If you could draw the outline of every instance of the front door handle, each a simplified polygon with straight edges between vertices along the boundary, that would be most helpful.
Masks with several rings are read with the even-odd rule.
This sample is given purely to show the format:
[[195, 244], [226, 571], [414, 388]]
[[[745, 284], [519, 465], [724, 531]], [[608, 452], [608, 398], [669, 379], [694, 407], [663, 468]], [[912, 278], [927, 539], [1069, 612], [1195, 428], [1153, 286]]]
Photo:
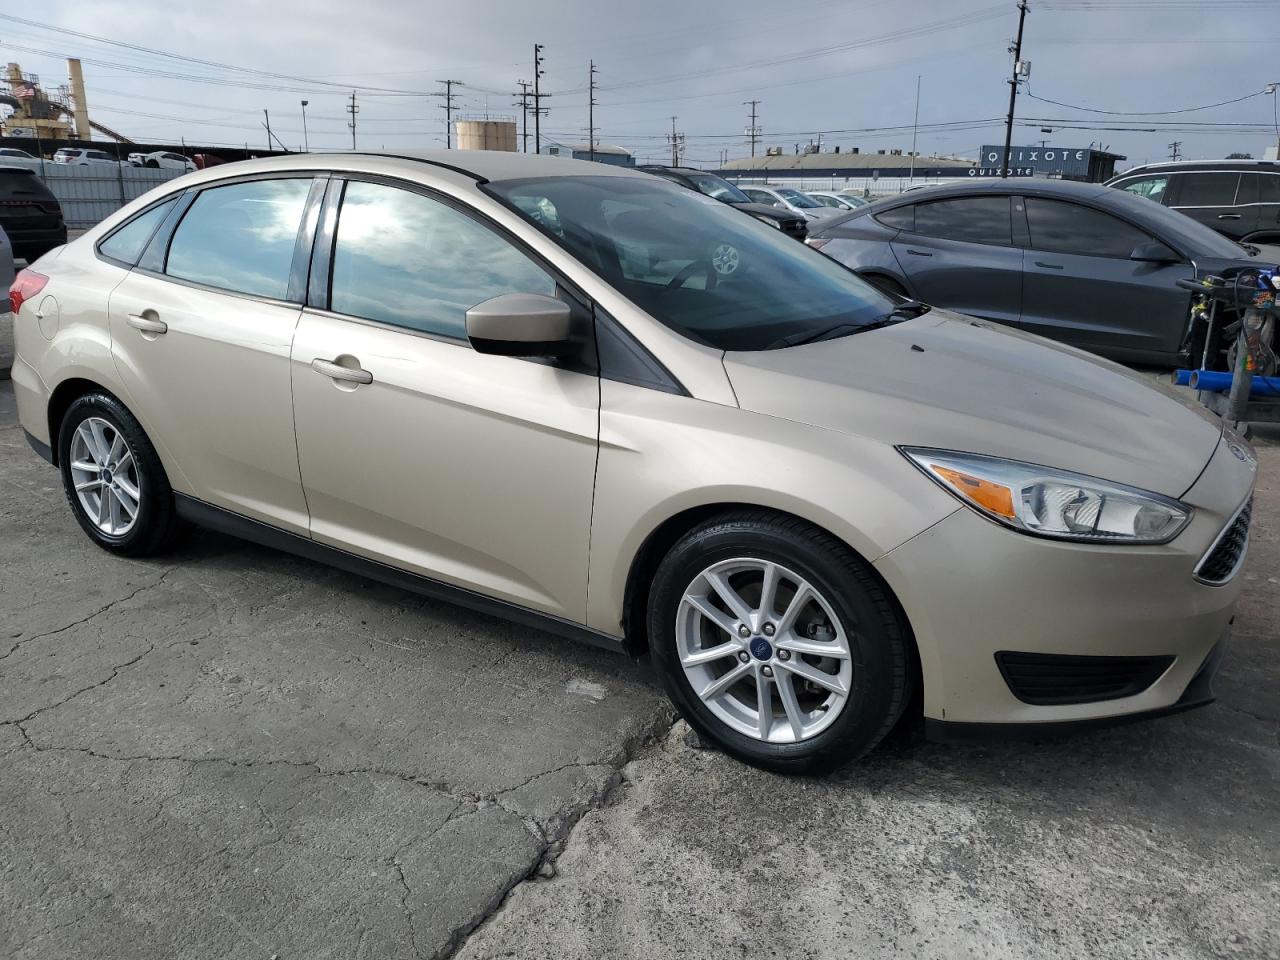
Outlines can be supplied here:
[[168, 330], [166, 323], [157, 319], [152, 319], [142, 315], [131, 314], [126, 319], [128, 325], [144, 333], [163, 334]]
[[933, 255], [931, 252], [910, 248], [906, 248], [906, 252], [911, 255], [929, 257]]
[[1035, 261], [1035, 266], [1042, 268], [1060, 270], [1064, 268], [1062, 264], [1056, 264], [1040, 261]]
[[311, 367], [319, 373], [332, 379], [359, 384], [369, 384], [373, 382], [373, 375], [364, 369], [348, 367], [329, 360], [314, 358], [311, 363]]
[[1218, 215], [1217, 219], [1222, 220], [1237, 220], [1241, 219], [1241, 215], [1237, 214], [1226, 214], [1222, 215]]

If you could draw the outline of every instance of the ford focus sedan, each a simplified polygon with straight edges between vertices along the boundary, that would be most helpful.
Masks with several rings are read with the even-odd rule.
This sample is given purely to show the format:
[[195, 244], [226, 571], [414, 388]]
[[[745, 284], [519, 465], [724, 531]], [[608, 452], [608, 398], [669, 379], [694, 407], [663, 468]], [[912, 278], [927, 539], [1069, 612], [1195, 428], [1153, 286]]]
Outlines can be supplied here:
[[1245, 443], [1121, 368], [1062, 345], [880, 292], [834, 261], [711, 199], [642, 173], [556, 158], [458, 151], [437, 154], [288, 156], [221, 166], [171, 181], [21, 273], [11, 288], [17, 353], [12, 373], [21, 421], [33, 448], [58, 468], [75, 521], [100, 548], [131, 557], [163, 551], [192, 521], [621, 652], [648, 653], [666, 690], [689, 724], [737, 758], [783, 772], [822, 770], [864, 754], [908, 711], [922, 712], [934, 735], [1024, 731], [1152, 716], [1206, 703], [1241, 585], [1256, 461]]

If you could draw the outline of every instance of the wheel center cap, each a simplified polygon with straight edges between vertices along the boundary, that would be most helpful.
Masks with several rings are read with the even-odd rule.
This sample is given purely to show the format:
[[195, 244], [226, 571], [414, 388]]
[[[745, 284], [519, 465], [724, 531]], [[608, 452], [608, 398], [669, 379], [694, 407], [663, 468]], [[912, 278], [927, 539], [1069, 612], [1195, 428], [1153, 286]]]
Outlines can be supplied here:
[[104, 469], [101, 475], [103, 483], [110, 484], [112, 481], [112, 472], [108, 469]]
[[750, 643], [750, 652], [759, 660], [766, 661], [772, 658], [773, 654], [773, 648], [769, 641], [762, 637], [757, 637]]

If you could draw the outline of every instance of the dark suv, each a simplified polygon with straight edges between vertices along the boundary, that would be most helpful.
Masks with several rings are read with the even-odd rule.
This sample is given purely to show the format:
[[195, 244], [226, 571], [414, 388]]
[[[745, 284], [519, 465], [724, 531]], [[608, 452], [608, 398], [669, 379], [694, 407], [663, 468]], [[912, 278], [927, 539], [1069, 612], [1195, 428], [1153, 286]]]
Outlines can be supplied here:
[[716, 175], [695, 168], [669, 167], [658, 165], [641, 165], [637, 169], [659, 176], [726, 203], [778, 228], [787, 235], [802, 241], [807, 237], [807, 225], [805, 219], [790, 211], [752, 201], [745, 193], [728, 181]]
[[1280, 163], [1269, 161], [1224, 160], [1168, 162], [1149, 164], [1131, 169], [1107, 181], [1107, 185], [1149, 198], [1198, 220], [1234, 240], [1265, 243], [1280, 243]]
[[50, 250], [67, 242], [67, 231], [59, 201], [31, 169], [0, 166], [0, 224], [9, 238], [15, 257], [32, 261]]

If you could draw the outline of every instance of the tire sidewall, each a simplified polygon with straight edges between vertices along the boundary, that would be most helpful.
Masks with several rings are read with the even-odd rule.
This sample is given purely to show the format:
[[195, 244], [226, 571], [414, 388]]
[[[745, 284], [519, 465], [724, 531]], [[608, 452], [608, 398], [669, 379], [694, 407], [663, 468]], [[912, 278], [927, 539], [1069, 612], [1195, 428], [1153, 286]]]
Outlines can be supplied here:
[[[809, 540], [782, 535], [766, 527], [725, 525], [697, 531], [679, 543], [659, 567], [648, 609], [648, 631], [652, 659], [665, 689], [692, 727], [732, 755], [756, 765], [785, 772], [822, 772], [860, 755], [877, 743], [901, 711], [905, 694], [903, 688], [904, 639], [895, 622], [837, 558]], [[848, 638], [853, 661], [852, 689], [840, 716], [820, 734], [794, 744], [767, 744], [735, 731], [720, 720], [694, 692], [679, 661], [675, 628], [677, 612], [686, 588], [700, 572], [720, 561], [746, 557], [777, 562], [809, 581], [831, 605]]]
[[[58, 458], [65, 494], [78, 523], [88, 536], [100, 545], [114, 552], [128, 553], [149, 540], [157, 520], [156, 500], [161, 479], [153, 476], [145, 450], [146, 439], [132, 417], [114, 397], [100, 393], [83, 396], [72, 402], [63, 418], [58, 438]], [[133, 525], [124, 535], [110, 535], [101, 530], [87, 515], [75, 491], [71, 471], [70, 451], [75, 431], [89, 417], [96, 417], [106, 421], [123, 436], [133, 456], [139, 484], [139, 512]]]

